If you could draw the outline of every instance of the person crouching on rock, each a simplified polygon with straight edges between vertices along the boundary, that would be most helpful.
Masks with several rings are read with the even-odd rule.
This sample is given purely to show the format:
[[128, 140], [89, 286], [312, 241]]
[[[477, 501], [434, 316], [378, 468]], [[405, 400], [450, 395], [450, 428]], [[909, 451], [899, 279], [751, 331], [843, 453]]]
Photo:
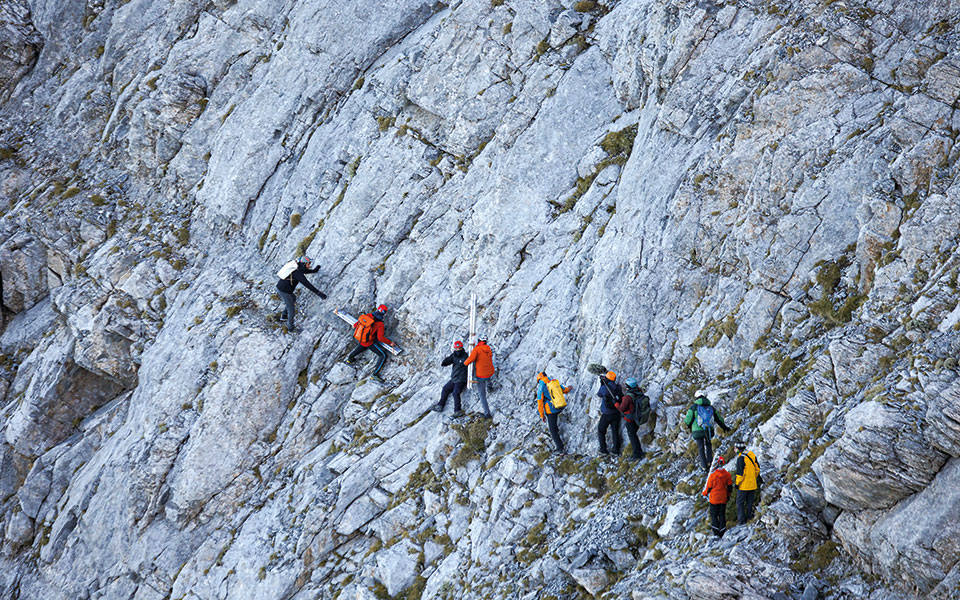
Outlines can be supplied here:
[[723, 457], [718, 455], [716, 468], [709, 476], [702, 495], [708, 497], [709, 507], [709, 517], [712, 531], [717, 538], [721, 538], [726, 531], [726, 506], [729, 499], [733, 484], [732, 478], [729, 472], [725, 470]]
[[345, 360], [346, 364], [353, 364], [354, 360], [364, 351], [371, 350], [379, 357], [378, 362], [371, 378], [375, 381], [382, 382], [380, 375], [387, 359], [387, 353], [382, 344], [393, 345], [392, 341], [385, 336], [383, 320], [388, 309], [386, 305], [380, 304], [375, 311], [360, 316], [354, 326], [354, 336], [358, 344]]

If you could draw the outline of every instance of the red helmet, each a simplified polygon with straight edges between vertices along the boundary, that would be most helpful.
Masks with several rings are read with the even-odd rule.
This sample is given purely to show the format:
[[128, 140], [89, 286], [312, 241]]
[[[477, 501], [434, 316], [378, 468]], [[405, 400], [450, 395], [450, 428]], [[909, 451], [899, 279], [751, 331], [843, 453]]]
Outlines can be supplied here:
[[717, 458], [717, 462], [718, 466], [721, 465], [725, 464], [725, 460], [722, 456], [718, 456]]
[[453, 348], [456, 349], [463, 349], [464, 345], [463, 346], [463, 342], [458, 340], [453, 343]]
[[384, 313], [388, 311], [388, 309], [387, 305], [383, 304], [381, 304], [377, 307], [377, 311], [382, 312]]

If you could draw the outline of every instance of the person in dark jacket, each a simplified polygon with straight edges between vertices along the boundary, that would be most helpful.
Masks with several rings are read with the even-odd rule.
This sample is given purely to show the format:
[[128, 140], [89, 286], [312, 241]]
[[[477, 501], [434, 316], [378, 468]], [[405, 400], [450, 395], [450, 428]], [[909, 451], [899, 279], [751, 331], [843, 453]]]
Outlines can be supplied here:
[[291, 270], [285, 266], [280, 272], [289, 271], [288, 276], [280, 278], [276, 286], [278, 294], [285, 304], [285, 309], [279, 314], [279, 321], [287, 320], [287, 332], [294, 332], [295, 297], [294, 291], [299, 283], [323, 299], [327, 299], [326, 295], [315, 287], [306, 279], [305, 275], [316, 273], [320, 267], [312, 267], [312, 260], [308, 257], [302, 257], [296, 260], [296, 268]]
[[450, 380], [442, 387], [440, 401], [433, 407], [433, 411], [442, 412], [449, 396], [453, 394], [454, 404], [454, 411], [453, 416], [457, 417], [462, 415], [461, 394], [467, 383], [467, 368], [464, 363], [468, 356], [461, 341], [455, 341], [453, 345], [453, 352], [441, 361], [441, 366], [451, 366]]
[[616, 405], [622, 416], [627, 434], [631, 444], [632, 452], [631, 458], [635, 460], [643, 459], [645, 455], [639, 440], [638, 432], [640, 425], [645, 425], [649, 417], [650, 408], [649, 401], [643, 389], [639, 388], [636, 379], [631, 377], [626, 380], [625, 384], [624, 395]]
[[699, 457], [703, 470], [708, 472], [713, 461], [713, 454], [712, 439], [715, 433], [713, 425], [714, 422], [727, 432], [731, 429], [725, 424], [720, 414], [714, 408], [705, 394], [701, 392], [697, 392], [694, 403], [688, 411], [684, 420], [684, 425], [691, 431], [692, 435], [698, 446]]
[[[387, 352], [382, 344], [393, 345], [392, 341], [385, 336], [385, 330], [383, 320], [388, 309], [386, 305], [382, 304], [369, 314], [374, 319], [369, 341], [364, 342], [358, 339], [358, 344], [345, 360], [346, 364], [353, 364], [354, 360], [364, 351], [371, 350], [378, 356], [378, 362], [371, 378], [379, 382], [383, 381], [380, 375], [387, 359]], [[355, 339], [359, 335], [358, 330], [362, 325], [359, 319], [354, 325]]]
[[613, 371], [609, 371], [604, 375], [600, 375], [600, 386], [597, 394], [601, 399], [600, 418], [598, 426], [598, 436], [601, 455], [609, 455], [606, 439], [606, 430], [612, 426], [612, 438], [613, 442], [612, 453], [616, 457], [621, 453], [620, 413], [616, 405], [620, 401], [623, 394], [620, 386], [616, 381], [616, 375]]

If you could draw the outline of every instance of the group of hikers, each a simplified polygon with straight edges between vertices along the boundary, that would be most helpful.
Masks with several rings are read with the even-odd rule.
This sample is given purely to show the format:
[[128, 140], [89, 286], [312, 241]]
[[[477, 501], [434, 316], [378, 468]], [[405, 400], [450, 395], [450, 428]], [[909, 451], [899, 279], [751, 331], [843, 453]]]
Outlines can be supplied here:
[[451, 366], [451, 378], [442, 388], [439, 402], [431, 408], [439, 413], [444, 410], [448, 397], [452, 394], [454, 401], [454, 408], [453, 417], [463, 416], [461, 397], [462, 391], [468, 386], [468, 367], [473, 364], [475, 370], [473, 383], [476, 385], [477, 395], [483, 409], [483, 417], [490, 420], [492, 416], [487, 400], [487, 392], [489, 380], [495, 372], [493, 364], [492, 351], [487, 344], [485, 335], [478, 335], [477, 343], [468, 355], [461, 340], [455, 341], [453, 345], [453, 352], [441, 361], [441, 366]]
[[748, 451], [746, 443], [742, 440], [737, 440], [734, 444], [737, 454], [734, 460], [734, 475], [732, 476], [724, 467], [725, 459], [721, 456], [717, 456], [714, 470], [710, 474], [702, 494], [707, 497], [709, 505], [709, 516], [712, 532], [719, 539], [726, 531], [726, 509], [733, 487], [737, 487], [736, 504], [738, 525], [743, 525], [753, 518], [755, 504], [762, 480], [756, 456], [753, 451]]
[[[620, 456], [622, 443], [620, 425], [623, 420], [631, 446], [631, 460], [639, 460], [645, 458], [645, 453], [640, 443], [638, 432], [640, 427], [649, 421], [651, 410], [649, 399], [635, 378], [626, 378], [623, 388], [618, 382], [616, 372], [607, 371], [599, 376], [599, 388], [597, 394], [601, 400], [598, 435], [600, 454]], [[546, 420], [558, 454], [565, 454], [564, 445], [559, 433], [558, 418], [566, 406], [565, 395], [572, 388], [562, 386], [558, 380], [550, 378], [545, 371], [537, 374], [536, 396], [541, 420]], [[611, 431], [612, 449], [607, 446], [607, 430]]]
[[[718, 455], [714, 461], [713, 439], [716, 425], [726, 432], [731, 431], [703, 391], [698, 391], [683, 421], [697, 446], [700, 466], [709, 475], [702, 494], [708, 498], [711, 528], [715, 536], [720, 537], [726, 532], [726, 506], [733, 488], [737, 488], [737, 524], [743, 524], [753, 518], [755, 499], [762, 481], [756, 456], [741, 439], [733, 443], [737, 452], [733, 477], [724, 467], [724, 458]], [[622, 421], [631, 445], [630, 460], [642, 460], [646, 455], [640, 443], [639, 428], [647, 425], [653, 412], [650, 400], [636, 378], [628, 377], [621, 386], [616, 373], [600, 365], [590, 365], [590, 370], [599, 377], [600, 417], [597, 430], [600, 455], [620, 457], [622, 442], [620, 427]], [[493, 418], [487, 400], [488, 383], [495, 371], [492, 352], [485, 335], [478, 335], [476, 344], [468, 354], [462, 341], [455, 341], [451, 353], [441, 360], [440, 366], [451, 366], [450, 378], [441, 389], [439, 401], [432, 407], [432, 411], [443, 412], [449, 397], [453, 397], [454, 417], [463, 416], [462, 393], [470, 380], [468, 368], [473, 365], [475, 371], [473, 380], [485, 419]], [[352, 365], [360, 354], [369, 350], [379, 357], [371, 378], [382, 383], [380, 374], [387, 360], [386, 346], [395, 346], [385, 334], [383, 322], [389, 307], [381, 303], [373, 311], [359, 316], [353, 326], [356, 345], [344, 361]], [[571, 389], [541, 370], [536, 377], [536, 395], [538, 414], [547, 425], [558, 454], [565, 454], [565, 446], [560, 434], [558, 419], [566, 406], [565, 396]], [[293, 293], [299, 283], [323, 299], [327, 296], [308, 282], [305, 276], [319, 271], [307, 256], [284, 264], [278, 273], [277, 291], [286, 306], [277, 317], [286, 323], [286, 331], [294, 332], [295, 299]], [[606, 444], [609, 430], [612, 444]]]

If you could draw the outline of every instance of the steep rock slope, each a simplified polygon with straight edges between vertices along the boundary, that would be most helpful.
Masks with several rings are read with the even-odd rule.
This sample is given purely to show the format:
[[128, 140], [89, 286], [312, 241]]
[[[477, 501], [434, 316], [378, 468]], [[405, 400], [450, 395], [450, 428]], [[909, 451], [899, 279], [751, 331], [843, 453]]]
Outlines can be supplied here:
[[[957, 3], [573, 1], [195, 2], [13, 0], [0, 8], [0, 148], [3, 395], [0, 496], [5, 552], [0, 588], [12, 598], [618, 597], [714, 598], [955, 596], [960, 582], [956, 502], [960, 448], [957, 370], [958, 189], [955, 170], [960, 68]], [[707, 389], [738, 434], [753, 439], [768, 482], [758, 522], [709, 542], [689, 440], [677, 422], [696, 388]], [[650, 442], [662, 453], [640, 464], [592, 460], [598, 405], [586, 366], [595, 361], [642, 378], [659, 406]], [[452, 423], [428, 411], [446, 374], [437, 366], [452, 340], [464, 337], [470, 292], [479, 295], [481, 326], [497, 353], [496, 419]], [[356, 311], [383, 301], [393, 308], [387, 327], [408, 350], [388, 365], [389, 388], [340, 363], [349, 331], [328, 310], [336, 304]], [[329, 303], [301, 293], [298, 333], [286, 334], [268, 319], [275, 268], [297, 252], [316, 257]], [[543, 368], [575, 387], [562, 425], [572, 456], [556, 457], [532, 406], [532, 375]]]

